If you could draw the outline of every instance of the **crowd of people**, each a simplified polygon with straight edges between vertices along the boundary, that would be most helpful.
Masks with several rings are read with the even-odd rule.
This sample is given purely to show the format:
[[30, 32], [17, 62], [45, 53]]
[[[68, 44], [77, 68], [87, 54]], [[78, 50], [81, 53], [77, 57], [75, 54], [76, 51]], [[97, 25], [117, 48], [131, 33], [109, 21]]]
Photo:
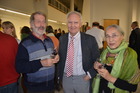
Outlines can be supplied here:
[[[81, 32], [80, 30], [82, 26], [82, 17], [80, 13], [75, 11], [72, 11], [68, 13], [66, 18], [67, 22], [68, 33], [66, 33], [59, 28], [58, 30], [54, 30], [52, 26], [48, 25], [47, 27], [46, 15], [40, 11], [32, 13], [30, 17], [30, 27], [24, 26], [21, 30], [21, 40], [17, 39], [15, 32], [15, 28], [12, 22], [8, 21], [3, 22], [1, 26], [3, 31], [0, 31], [0, 44], [1, 42], [0, 51], [0, 93], [55, 93], [55, 91], [63, 90], [64, 93], [131, 93], [136, 91], [140, 80], [140, 42], [139, 44], [140, 36], [140, 29], [137, 21], [133, 22], [131, 26], [133, 30], [130, 35], [129, 42], [127, 42], [123, 39], [125, 34], [121, 27], [117, 25], [111, 25], [104, 29], [98, 22], [93, 22], [91, 29], [90, 26], [86, 32]], [[106, 48], [104, 48], [104, 41], [108, 42]]]

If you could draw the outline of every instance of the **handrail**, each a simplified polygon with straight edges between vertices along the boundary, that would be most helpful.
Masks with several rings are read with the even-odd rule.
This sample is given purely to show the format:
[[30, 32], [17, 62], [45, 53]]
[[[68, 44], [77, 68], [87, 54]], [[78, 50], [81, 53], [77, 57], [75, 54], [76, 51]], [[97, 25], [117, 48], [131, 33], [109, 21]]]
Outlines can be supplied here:
[[70, 10], [70, 9], [65, 6], [65, 5], [60, 2], [56, 0], [49, 0], [49, 2], [48, 2], [50, 6], [51, 6], [57, 9], [62, 12], [67, 14]]

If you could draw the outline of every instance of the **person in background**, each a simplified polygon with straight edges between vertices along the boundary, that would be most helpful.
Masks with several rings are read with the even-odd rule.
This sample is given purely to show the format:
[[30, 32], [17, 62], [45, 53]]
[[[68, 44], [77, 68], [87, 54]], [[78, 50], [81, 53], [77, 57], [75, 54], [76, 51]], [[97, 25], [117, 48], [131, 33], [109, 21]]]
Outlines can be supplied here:
[[27, 93], [54, 93], [54, 75], [55, 71], [54, 64], [58, 62], [59, 60], [59, 56], [57, 55], [53, 55], [54, 50], [54, 46], [52, 40], [48, 37], [45, 35], [46, 25], [46, 16], [44, 13], [40, 12], [35, 12], [31, 15], [30, 20], [30, 24], [32, 31], [32, 32], [28, 37], [21, 41], [21, 42], [19, 45], [19, 46], [16, 59], [16, 68], [17, 72], [22, 73], [24, 77], [24, 82], [25, 86], [27, 89]]
[[[103, 49], [106, 49], [107, 45], [107, 43], [104, 37], [103, 45]], [[104, 31], [105, 30], [103, 26], [101, 25], [99, 25], [99, 29], [102, 29]]]
[[[52, 39], [54, 45], [55, 53], [59, 52], [58, 51], [59, 43], [59, 41], [55, 36], [53, 32], [53, 30], [52, 25], [51, 27], [50, 25], [46, 27], [46, 35]], [[59, 90], [58, 91], [61, 89], [58, 89], [59, 87], [57, 83], [58, 82], [57, 75], [58, 72], [57, 67], [58, 66], [56, 62], [55, 67], [55, 73], [54, 82], [55, 90]]]
[[50, 25], [46, 27], [46, 35], [48, 36], [52, 39], [55, 49], [58, 50], [59, 42], [57, 38], [55, 36], [53, 32], [53, 30], [52, 25], [51, 27]]
[[2, 19], [0, 19], [0, 31], [2, 31], [2, 25], [1, 27]]
[[97, 22], [93, 22], [92, 25], [92, 29], [86, 31], [86, 35], [87, 34], [91, 35], [95, 37], [98, 44], [98, 45], [100, 52], [100, 54], [103, 50], [103, 43], [105, 36], [104, 35], [104, 31], [101, 29], [99, 29], [99, 23]]
[[62, 35], [66, 34], [65, 33], [64, 29], [63, 31], [62, 29]]
[[54, 32], [55, 37], [56, 37], [57, 31], [57, 29], [55, 29]]
[[91, 27], [89, 25], [87, 28], [86, 26], [86, 31], [91, 29]]
[[80, 29], [82, 25], [82, 17], [80, 13], [75, 11], [74, 11], [67, 13], [67, 24], [69, 33], [67, 33], [60, 37], [59, 42], [59, 50], [58, 52], [60, 57], [60, 61], [58, 63], [59, 77], [62, 82], [64, 93], [91, 93], [91, 86], [92, 78], [96, 75], [96, 71], [93, 68], [93, 64], [99, 56], [99, 52], [97, 43], [94, 37], [84, 33], [80, 32]]
[[124, 33], [122, 29], [117, 25], [111, 25], [106, 28], [105, 36], [107, 41], [107, 47], [102, 53], [100, 57], [100, 62], [95, 62], [94, 67], [98, 73], [97, 77], [94, 79], [93, 84], [93, 93], [131, 93], [137, 90], [137, 85], [140, 81], [140, 71], [138, 67], [137, 59], [137, 55], [135, 51], [132, 49], [128, 47], [128, 43], [124, 41]]
[[11, 36], [3, 33], [0, 30], [0, 45], [1, 43], [0, 48], [0, 93], [18, 93], [18, 81], [19, 75], [16, 71], [15, 66], [15, 60], [17, 52], [18, 47], [18, 43], [17, 42], [14, 38], [14, 37]]
[[61, 30], [60, 28], [57, 30], [56, 37], [59, 41], [59, 37], [63, 34], [61, 34]]
[[21, 34], [21, 40], [22, 40], [28, 36], [29, 36], [30, 33], [31, 35], [31, 31], [29, 27], [28, 26], [24, 26], [24, 28], [23, 26], [20, 32]]
[[8, 21], [4, 21], [2, 24], [3, 31], [4, 33], [12, 36], [17, 40], [17, 41], [19, 45], [20, 41], [17, 37], [14, 24], [12, 22]]
[[[4, 21], [2, 24], [3, 31], [4, 33], [12, 36], [17, 40], [18, 44], [21, 42], [19, 41], [21, 40], [17, 39], [17, 37], [14, 24], [12, 22], [8, 21]], [[22, 93], [23, 93], [23, 91], [21, 85], [21, 79], [20, 76], [18, 81], [19, 83], [19, 92]]]
[[101, 25], [99, 25], [99, 29], [105, 30], [103, 29], [105, 28]]
[[140, 39], [140, 30], [139, 25], [137, 21], [133, 21], [135, 22], [132, 22], [131, 27], [133, 30], [131, 32], [129, 39], [129, 47], [130, 47], [136, 51], [138, 56], [138, 61], [139, 67], [140, 69], [140, 41], [139, 43]]
[[[29, 35], [31, 32], [30, 28], [27, 26], [23, 26], [20, 32], [21, 36], [20, 34], [21, 38], [21, 40], [22, 40], [28, 36], [29, 36]], [[24, 82], [24, 77], [21, 73], [21, 75], [19, 79], [19, 93], [27, 93], [27, 90], [23, 82]]]

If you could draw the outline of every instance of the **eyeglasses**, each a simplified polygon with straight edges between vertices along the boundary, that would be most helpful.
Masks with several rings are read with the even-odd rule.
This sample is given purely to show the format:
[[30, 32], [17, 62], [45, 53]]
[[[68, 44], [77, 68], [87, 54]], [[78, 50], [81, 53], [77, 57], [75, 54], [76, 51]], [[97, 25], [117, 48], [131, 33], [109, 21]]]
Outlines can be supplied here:
[[121, 35], [117, 35], [115, 34], [111, 36], [108, 35], [104, 36], [108, 39], [109, 38], [113, 38], [113, 39], [118, 37], [119, 36]]

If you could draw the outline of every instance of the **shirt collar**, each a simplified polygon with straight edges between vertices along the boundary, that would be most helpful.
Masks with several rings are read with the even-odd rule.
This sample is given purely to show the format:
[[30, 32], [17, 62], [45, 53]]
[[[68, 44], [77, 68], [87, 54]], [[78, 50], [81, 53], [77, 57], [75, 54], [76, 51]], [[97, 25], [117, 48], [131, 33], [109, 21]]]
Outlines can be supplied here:
[[[75, 38], [73, 39], [77, 39], [80, 35], [80, 32], [77, 33], [77, 34], [73, 36]], [[69, 32], [69, 38], [70, 40], [72, 36], [71, 36]]]
[[[38, 37], [31, 33], [30, 36], [30, 37], [34, 42], [38, 42], [36, 41], [41, 40], [42, 42], [42, 40], [38, 38]], [[43, 35], [45, 39], [44, 40], [49, 38], [44, 34]]]

